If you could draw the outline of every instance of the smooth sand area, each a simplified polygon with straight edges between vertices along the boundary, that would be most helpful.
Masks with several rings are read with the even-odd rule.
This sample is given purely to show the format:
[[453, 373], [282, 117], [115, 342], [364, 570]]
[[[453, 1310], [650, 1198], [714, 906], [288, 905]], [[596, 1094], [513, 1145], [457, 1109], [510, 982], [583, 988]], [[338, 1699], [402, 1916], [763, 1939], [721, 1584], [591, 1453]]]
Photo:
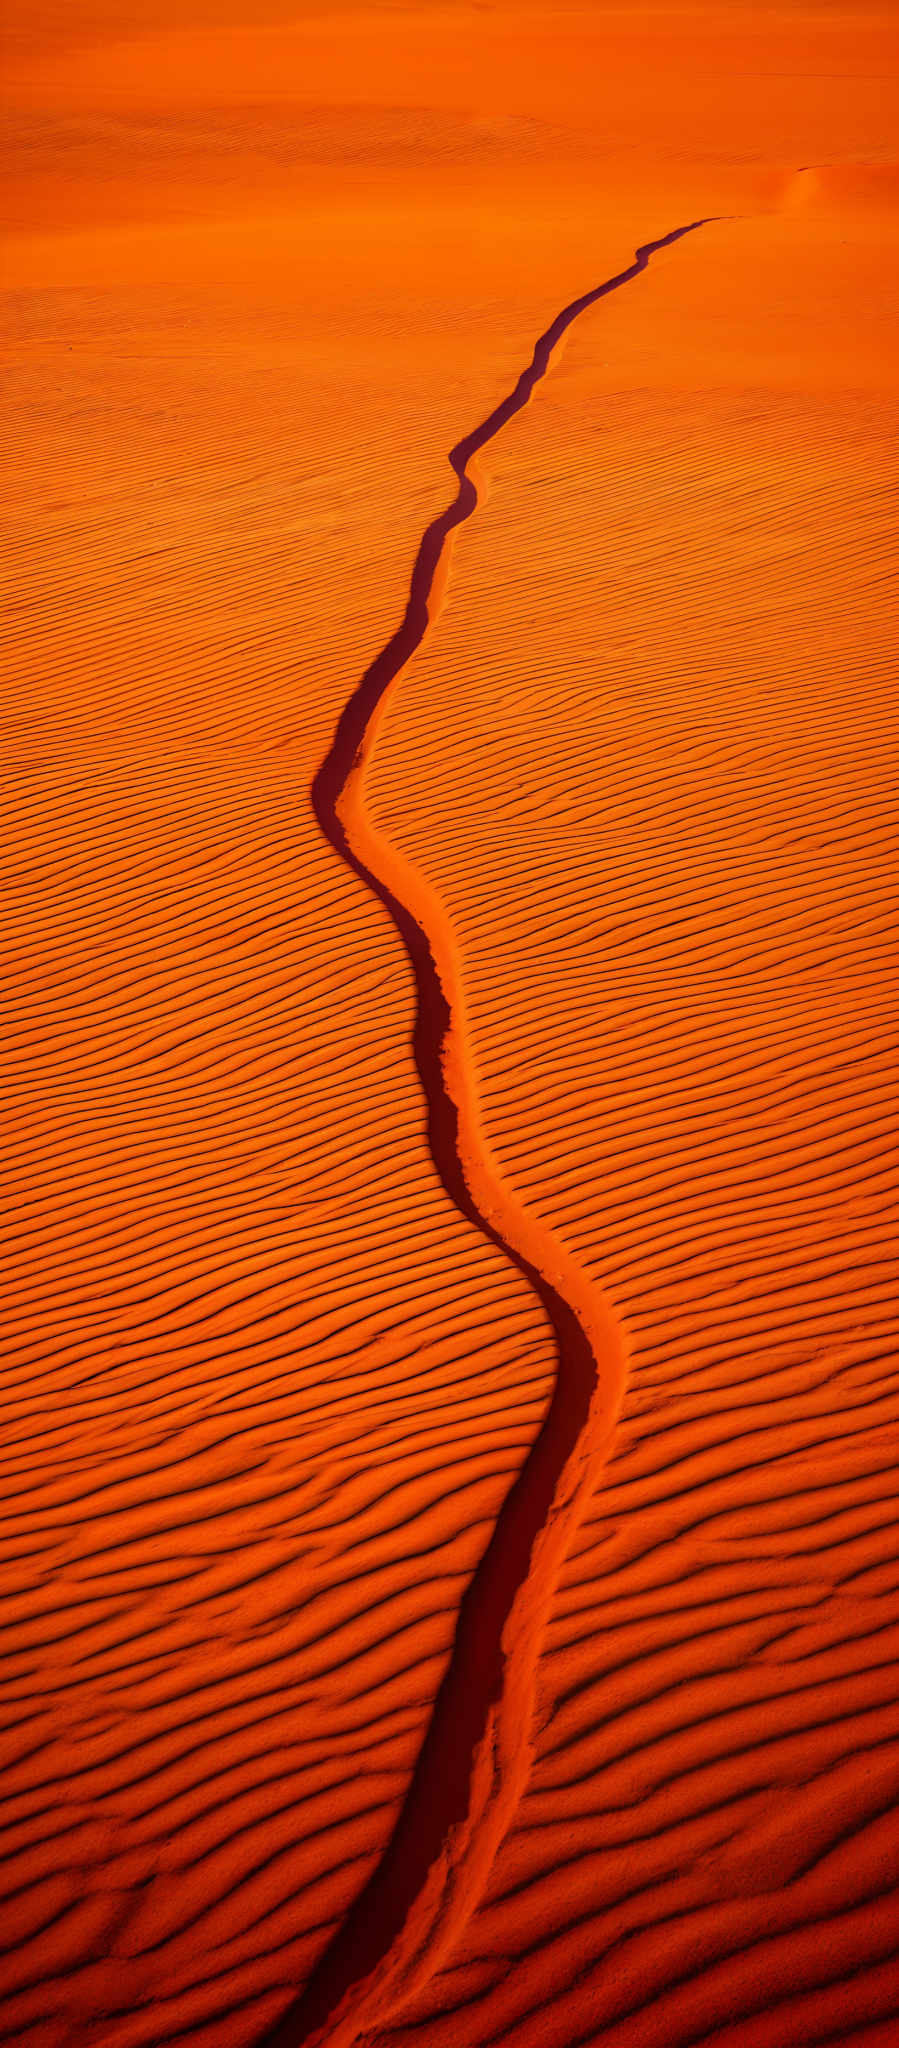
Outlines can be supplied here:
[[[892, 5], [533, 6], [283, 0], [36, 0], [8, 31], [2, 361], [13, 402], [6, 451], [7, 678], [3, 710], [4, 1222], [0, 1615], [0, 2041], [23, 2048], [363, 2048], [888, 2047], [899, 2028], [899, 1539], [896, 1527], [896, 791], [895, 468], [899, 310], [899, 43]], [[415, 554], [434, 521], [403, 633]]]

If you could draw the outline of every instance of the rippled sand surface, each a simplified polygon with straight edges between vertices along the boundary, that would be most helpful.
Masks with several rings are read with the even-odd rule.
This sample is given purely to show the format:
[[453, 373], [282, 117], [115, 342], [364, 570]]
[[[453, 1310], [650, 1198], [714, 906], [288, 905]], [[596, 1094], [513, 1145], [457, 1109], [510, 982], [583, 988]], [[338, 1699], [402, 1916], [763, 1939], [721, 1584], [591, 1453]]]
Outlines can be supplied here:
[[[896, 916], [895, 349], [899, 220], [895, 16], [885, 7], [290, 5], [39, 0], [9, 35], [2, 354], [8, 388], [3, 903], [6, 1090], [0, 1565], [0, 2040], [37, 2048], [372, 2041], [386, 2048], [785, 2048], [840, 2040], [886, 2048], [899, 2021], [899, 1549], [896, 1538]], [[421, 628], [388, 662], [427, 529], [437, 533]], [[373, 667], [385, 683], [368, 727], [340, 725]], [[524, 391], [538, 338], [606, 281], [557, 338]], [[701, 221], [638, 268], [633, 252]]]

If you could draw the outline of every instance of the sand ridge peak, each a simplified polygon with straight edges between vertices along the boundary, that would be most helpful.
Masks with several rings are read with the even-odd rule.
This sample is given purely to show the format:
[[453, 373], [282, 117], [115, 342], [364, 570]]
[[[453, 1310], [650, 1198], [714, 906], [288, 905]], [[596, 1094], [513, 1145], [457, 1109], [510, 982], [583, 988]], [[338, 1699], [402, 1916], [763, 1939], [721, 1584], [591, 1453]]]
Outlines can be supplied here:
[[426, 528], [415, 559], [404, 618], [348, 699], [311, 791], [317, 822], [338, 855], [387, 909], [408, 953], [416, 985], [415, 1062], [426, 1103], [430, 1152], [443, 1185], [460, 1212], [508, 1257], [534, 1290], [553, 1329], [557, 1363], [554, 1387], [540, 1429], [498, 1515], [490, 1540], [461, 1601], [453, 1647], [399, 1818], [383, 1856], [295, 2001], [263, 2039], [263, 2048], [288, 2048], [323, 2039], [348, 2048], [361, 2032], [388, 2019], [438, 1968], [478, 1903], [528, 1774], [528, 1739], [541, 1634], [555, 1580], [614, 1429], [626, 1381], [627, 1337], [614, 1307], [546, 1224], [525, 1206], [500, 1169], [482, 1128], [459, 954], [440, 900], [424, 878], [369, 821], [364, 784], [387, 699], [428, 632], [445, 590], [454, 530], [478, 507], [477, 455], [528, 402], [563, 337], [578, 316], [643, 273], [654, 254], [719, 218], [707, 215], [637, 247], [633, 263], [566, 305], [539, 339], [513, 390], [448, 455], [459, 484], [454, 500]]

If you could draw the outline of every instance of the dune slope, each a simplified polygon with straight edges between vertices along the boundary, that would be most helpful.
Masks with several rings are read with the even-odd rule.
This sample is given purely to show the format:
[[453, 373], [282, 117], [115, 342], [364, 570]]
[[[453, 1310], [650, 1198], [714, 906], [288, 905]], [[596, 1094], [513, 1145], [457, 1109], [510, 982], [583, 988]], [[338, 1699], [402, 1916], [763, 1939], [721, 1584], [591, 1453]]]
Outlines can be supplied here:
[[[372, 781], [376, 821], [430, 877], [459, 936], [487, 1134], [503, 1168], [613, 1296], [631, 1338], [631, 1364], [614, 1454], [563, 1572], [540, 1674], [538, 1757], [485, 1898], [452, 1963], [397, 2029], [397, 2039], [540, 2042], [828, 2041], [897, 2016], [898, 1563], [891, 1507], [899, 1401], [896, 1353], [895, 783], [895, 634], [881, 595], [892, 552], [891, 403], [882, 381], [889, 307], [882, 299], [810, 391], [758, 344], [755, 388], [741, 382], [760, 272], [790, 278], [794, 345], [826, 272], [847, 297], [871, 259], [847, 240], [842, 181], [822, 179], [805, 215], [727, 224], [644, 281], [644, 295], [586, 317], [541, 408], [512, 426], [480, 524], [460, 537], [455, 597], [390, 710]], [[684, 357], [717, 347], [701, 408], [673, 349], [653, 373], [648, 352], [672, 318]], [[460, 772], [433, 778], [434, 734], [451, 729]], [[469, 653], [489, 605], [495, 639], [475, 668]]]
[[[9, 390], [3, 913], [6, 1173], [0, 1533], [0, 2039], [34, 2048], [286, 2041], [377, 1897], [372, 2002], [342, 1964], [318, 2016], [346, 1991], [342, 2032], [441, 2044], [878, 2041], [895, 2020], [896, 1563], [890, 1503], [896, 1427], [893, 1059], [894, 639], [886, 606], [895, 407], [895, 47], [890, 9], [515, 7], [196, 3], [38, 0], [9, 38], [2, 354]], [[431, 624], [383, 704], [376, 755], [328, 821], [321, 767], [402, 616], [421, 534], [443, 535], [449, 449], [466, 511], [430, 596]], [[527, 1506], [459, 1726], [440, 1715], [513, 1501]], [[556, 1438], [559, 1330], [572, 1309], [585, 1418], [597, 1355], [602, 1411]], [[503, 410], [537, 337], [579, 306], [527, 408]], [[440, 1795], [397, 1887], [389, 1859], [426, 1767]], [[423, 923], [447, 1008], [421, 1021]], [[407, 920], [336, 856], [343, 827]], [[710, 220], [631, 274], [633, 250]]]

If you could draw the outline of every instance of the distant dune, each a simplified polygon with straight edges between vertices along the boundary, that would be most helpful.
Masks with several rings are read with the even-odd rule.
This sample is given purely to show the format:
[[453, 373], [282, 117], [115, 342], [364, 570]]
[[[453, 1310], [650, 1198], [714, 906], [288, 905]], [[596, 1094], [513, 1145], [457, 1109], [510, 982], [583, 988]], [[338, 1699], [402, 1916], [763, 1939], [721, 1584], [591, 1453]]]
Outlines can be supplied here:
[[763, 2048], [892, 2043], [899, 2020], [899, 1544], [896, 1532], [896, 791], [895, 470], [899, 171], [894, 10], [886, 7], [385, 4], [41, 0], [8, 32], [3, 357], [9, 391], [3, 909], [6, 1081], [0, 1591], [0, 2040], [40, 2048], [382, 2043], [382, 2048]]

